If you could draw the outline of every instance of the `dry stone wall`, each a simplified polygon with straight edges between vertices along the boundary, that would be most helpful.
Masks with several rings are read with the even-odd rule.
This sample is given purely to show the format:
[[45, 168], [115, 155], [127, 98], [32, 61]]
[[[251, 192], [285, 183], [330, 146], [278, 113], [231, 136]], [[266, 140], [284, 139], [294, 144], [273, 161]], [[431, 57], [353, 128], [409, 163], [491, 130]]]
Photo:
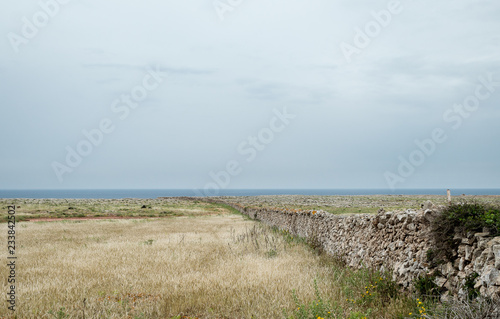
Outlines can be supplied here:
[[464, 285], [467, 277], [475, 273], [479, 274], [474, 283], [474, 288], [480, 291], [481, 295], [500, 299], [500, 237], [490, 237], [488, 233], [470, 233], [463, 237], [455, 238], [461, 242], [457, 251], [453, 253], [453, 260], [433, 267], [429, 262], [428, 252], [432, 250], [434, 245], [430, 231], [430, 222], [439, 213], [430, 209], [416, 211], [411, 210], [392, 212], [381, 211], [375, 215], [335, 215], [322, 211], [305, 211], [246, 207], [232, 203], [225, 203], [254, 219], [259, 220], [270, 226], [274, 226], [298, 236], [313, 239], [329, 254], [343, 258], [350, 266], [355, 268], [368, 267], [392, 272], [393, 279], [401, 285], [411, 289], [416, 278], [425, 274], [435, 275], [435, 282], [443, 291], [442, 299], [446, 299], [452, 296], [463, 298], [467, 295]]

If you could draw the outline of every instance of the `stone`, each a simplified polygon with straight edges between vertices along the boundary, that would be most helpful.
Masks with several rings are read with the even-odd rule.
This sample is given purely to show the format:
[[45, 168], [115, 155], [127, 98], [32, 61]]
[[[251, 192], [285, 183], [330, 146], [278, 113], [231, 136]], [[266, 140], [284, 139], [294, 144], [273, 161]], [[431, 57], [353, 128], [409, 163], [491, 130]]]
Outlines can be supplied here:
[[437, 286], [441, 288], [444, 287], [444, 286], [448, 280], [446, 279], [448, 278], [442, 277], [436, 277], [434, 281]]
[[479, 290], [480, 294], [484, 296], [487, 294], [487, 290], [486, 287], [482, 286], [481, 286]]
[[404, 222], [406, 220], [407, 216], [406, 214], [397, 214], [396, 217], [398, 220], [398, 222]]
[[495, 245], [491, 247], [494, 255], [495, 261], [495, 268], [500, 270], [500, 245]]
[[472, 254], [473, 250], [471, 246], [466, 246], [465, 249], [465, 260], [470, 261], [471, 261]]
[[[500, 293], [500, 289], [498, 287], [492, 286], [493, 287], [488, 287], [486, 292], [486, 296], [492, 298], [498, 298], [498, 297]], [[498, 313], [497, 314], [498, 316]]]
[[427, 200], [425, 203], [421, 204], [421, 208], [425, 210], [430, 210], [436, 207], [435, 206], [430, 200]]
[[474, 289], [477, 289], [482, 288], [482, 282], [481, 280], [477, 280], [475, 284], [474, 285]]
[[485, 250], [488, 242], [488, 240], [482, 237], [479, 237], [478, 240], [478, 249], [484, 250], [484, 248]]
[[464, 238], [466, 237], [462, 238], [461, 243], [463, 244], [472, 245], [475, 240], [475, 238]]
[[472, 257], [474, 260], [478, 258], [482, 254], [483, 250], [476, 248], [473, 253], [473, 256]]
[[484, 232], [480, 233], [475, 233], [474, 236], [475, 237], [479, 239], [480, 238], [486, 237], [490, 236], [490, 233], [488, 232]]
[[500, 237], [496, 237], [494, 238], [489, 240], [486, 245], [487, 248], [497, 245], [499, 245], [500, 243]]
[[498, 277], [499, 277], [499, 271], [492, 265], [487, 265], [483, 270], [482, 275], [481, 273], [480, 279], [481, 281], [483, 286], [489, 287], [495, 285]]
[[427, 221], [427, 222], [431, 222], [437, 218], [438, 215], [439, 214], [432, 210], [428, 209], [424, 211], [423, 216]]
[[453, 266], [452, 262], [448, 262], [442, 269], [443, 274], [444, 274], [449, 277], [450, 276], [454, 275], [456, 272], [455, 268]]

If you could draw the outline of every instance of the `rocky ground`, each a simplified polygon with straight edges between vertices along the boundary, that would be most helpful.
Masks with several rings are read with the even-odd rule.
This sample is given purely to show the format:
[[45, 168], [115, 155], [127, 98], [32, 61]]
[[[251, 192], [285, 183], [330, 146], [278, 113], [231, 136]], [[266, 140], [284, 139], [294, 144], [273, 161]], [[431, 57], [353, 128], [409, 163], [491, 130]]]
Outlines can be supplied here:
[[[375, 213], [381, 208], [388, 210], [420, 209], [428, 200], [437, 205], [445, 205], [447, 202], [447, 196], [431, 195], [372, 195], [366, 196], [362, 195], [358, 196], [314, 196], [292, 195], [283, 195], [273, 196], [243, 196], [233, 197], [223, 196], [210, 198], [230, 203], [237, 203], [247, 207], [274, 208], [296, 209], [307, 210], [323, 210], [335, 214], [368, 213]], [[500, 196], [461, 196], [453, 196], [452, 201], [466, 201], [470, 202], [475, 201], [486, 203], [493, 203], [500, 204]]]
[[[7, 205], [16, 205], [18, 220], [42, 218], [135, 217], [151, 217], [188, 216], [193, 213], [198, 214], [200, 210], [207, 212], [213, 208], [200, 198], [188, 197], [162, 197], [154, 199], [137, 199], [133, 198], [117, 199], [0, 199], [0, 221], [5, 221], [7, 216]], [[316, 196], [294, 195], [271, 195], [269, 196], [259, 196], [209, 197], [214, 200], [221, 200], [226, 203], [233, 204], [237, 203], [246, 207], [265, 208], [278, 208], [302, 210], [323, 210], [333, 214], [351, 214], [366, 213], [375, 214], [382, 208], [387, 211], [393, 210], [420, 209], [428, 200], [437, 205], [444, 205], [448, 202], [446, 196], [428, 195], [380, 195], [358, 196]], [[500, 204], [500, 196], [455, 196], [452, 201], [476, 201]]]

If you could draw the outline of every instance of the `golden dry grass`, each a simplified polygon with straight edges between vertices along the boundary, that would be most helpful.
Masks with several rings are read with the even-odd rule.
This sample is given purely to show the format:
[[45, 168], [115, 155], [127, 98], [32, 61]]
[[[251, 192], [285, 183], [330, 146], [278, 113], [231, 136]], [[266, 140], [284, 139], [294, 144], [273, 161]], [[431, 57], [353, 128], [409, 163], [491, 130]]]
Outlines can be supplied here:
[[[360, 293], [364, 284], [362, 276], [353, 276], [353, 271], [336, 267], [303, 245], [285, 241], [284, 237], [238, 215], [222, 215], [191, 218], [183, 217], [164, 219], [134, 220], [100, 220], [44, 222], [22, 222], [17, 224], [17, 249], [18, 261], [17, 278], [18, 318], [121, 318], [168, 318], [178, 315], [206, 318], [283, 318], [283, 308], [290, 313], [296, 306], [292, 298], [292, 290], [296, 289], [299, 300], [308, 303], [315, 299], [313, 282], [317, 278], [319, 289], [326, 299], [335, 301], [346, 315], [363, 308], [346, 301], [345, 297]], [[402, 298], [375, 309], [373, 313], [378, 318], [392, 318], [408, 309], [408, 301]], [[7, 278], [7, 267], [0, 267], [0, 278]], [[0, 317], [11, 315], [5, 307], [0, 307]], [[2, 291], [7, 291], [7, 282], [2, 280]], [[3, 249], [0, 258], [6, 260], [6, 253]], [[351, 285], [345, 280], [360, 281]]]

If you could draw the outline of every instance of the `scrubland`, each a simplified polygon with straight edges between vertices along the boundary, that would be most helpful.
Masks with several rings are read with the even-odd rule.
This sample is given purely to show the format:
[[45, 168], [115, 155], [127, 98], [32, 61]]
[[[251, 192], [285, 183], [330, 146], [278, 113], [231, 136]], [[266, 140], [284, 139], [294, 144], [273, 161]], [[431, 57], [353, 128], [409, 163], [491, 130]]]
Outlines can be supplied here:
[[[192, 212], [187, 216], [141, 219], [89, 220], [64, 220], [53, 222], [17, 222], [17, 305], [16, 314], [18, 318], [279, 318], [307, 318], [320, 312], [330, 318], [360, 318], [364, 317], [395, 318], [416, 308], [416, 300], [392, 290], [390, 282], [384, 275], [367, 270], [358, 271], [350, 270], [334, 258], [318, 254], [304, 241], [245, 218], [223, 207], [192, 202], [191, 206], [184, 202], [184, 209]], [[13, 314], [5, 307], [0, 307], [0, 317], [10, 318]], [[0, 277], [6, 278], [8, 270], [0, 266]], [[7, 291], [7, 281], [2, 281], [2, 291]], [[6, 260], [6, 252], [2, 251], [0, 258]]]
[[[17, 306], [15, 314], [8, 310], [6, 304], [0, 308], [0, 318], [78, 318], [335, 318], [424, 318], [429, 308], [438, 309], [439, 305], [430, 299], [420, 300], [410, 292], [400, 290], [391, 280], [390, 276], [368, 269], [352, 270], [334, 256], [327, 256], [312, 243], [246, 218], [228, 206], [204, 202], [196, 199], [164, 198], [160, 199], [83, 200], [49, 199], [0, 199], [0, 218], [5, 221], [9, 204], [15, 204], [17, 220], [30, 220], [16, 223], [16, 290]], [[446, 203], [442, 197], [388, 196], [260, 196], [238, 198], [238, 202], [247, 206], [323, 209], [335, 213], [374, 212], [380, 208], [418, 209], [428, 199], [437, 204]], [[8, 278], [8, 267], [0, 267], [0, 278]], [[498, 202], [499, 197], [479, 197], [483, 202]], [[7, 249], [0, 251], [1, 260], [7, 260]], [[4, 279], [1, 291], [7, 291], [8, 284]], [[112, 217], [121, 219], [87, 219]], [[225, 198], [228, 203], [237, 198]], [[47, 218], [59, 218], [52, 222]]]

